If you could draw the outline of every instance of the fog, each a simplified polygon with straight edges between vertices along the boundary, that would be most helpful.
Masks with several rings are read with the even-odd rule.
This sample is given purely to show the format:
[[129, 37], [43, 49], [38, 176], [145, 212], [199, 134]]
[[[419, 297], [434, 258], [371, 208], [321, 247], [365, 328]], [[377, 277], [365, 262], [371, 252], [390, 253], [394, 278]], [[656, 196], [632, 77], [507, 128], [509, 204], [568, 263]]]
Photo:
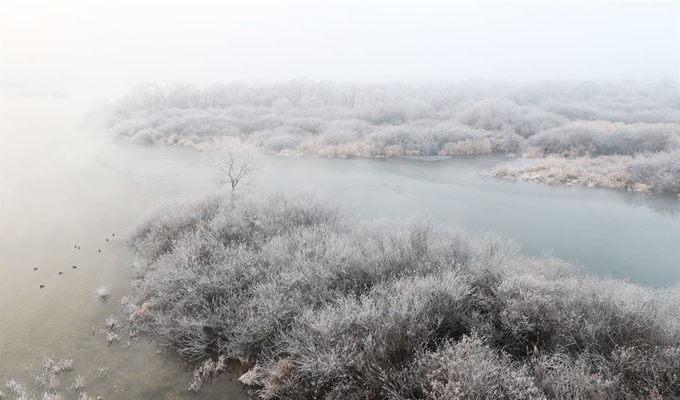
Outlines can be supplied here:
[[477, 78], [519, 80], [565, 79], [574, 80], [632, 80], [651, 82], [663, 78], [678, 79], [680, 72], [680, 2], [615, 2], [611, 1], [509, 2], [363, 2], [335, 1], [320, 3], [309, 1], [272, 2], [254, 1], [121, 1], [94, 2], [84, 1], [5, 1], [2, 5], [2, 92], [66, 94], [102, 97], [121, 94], [138, 82], [168, 83], [182, 80], [199, 84], [236, 81], [276, 81], [303, 77], [314, 80], [358, 81], [433, 81]]
[[[489, 2], [389, 1], [7, 1], [0, 3], [0, 375], [0, 398], [142, 398], [296, 398], [396, 399], [495, 398], [638, 398], [656, 395], [680, 398], [680, 380], [676, 379], [680, 345], [680, 224], [680, 2], [614, 1]], [[230, 188], [220, 192], [217, 176]]]

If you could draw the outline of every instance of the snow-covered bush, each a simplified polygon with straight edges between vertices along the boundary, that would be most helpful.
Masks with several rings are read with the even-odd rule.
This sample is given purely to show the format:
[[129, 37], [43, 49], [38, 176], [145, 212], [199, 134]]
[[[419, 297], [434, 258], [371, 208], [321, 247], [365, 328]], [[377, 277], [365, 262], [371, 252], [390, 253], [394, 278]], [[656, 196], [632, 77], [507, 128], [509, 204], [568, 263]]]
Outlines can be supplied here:
[[514, 243], [491, 234], [473, 234], [454, 226], [438, 226], [424, 221], [361, 221], [352, 219], [334, 203], [313, 193], [297, 193], [260, 197], [211, 195], [187, 204], [168, 204], [147, 216], [127, 240], [135, 255], [133, 290], [125, 303], [128, 327], [149, 336], [186, 359], [204, 361], [192, 386], [198, 391], [204, 375], [210, 378], [215, 355], [239, 360], [250, 369], [242, 378], [260, 398], [399, 398], [561, 398], [572, 394], [586, 397], [594, 393], [632, 399], [657, 393], [672, 397], [680, 396], [680, 385], [672, 373], [677, 367], [677, 350], [680, 344], [680, 287], [653, 289], [614, 279], [583, 275], [573, 265], [549, 256], [525, 257]]

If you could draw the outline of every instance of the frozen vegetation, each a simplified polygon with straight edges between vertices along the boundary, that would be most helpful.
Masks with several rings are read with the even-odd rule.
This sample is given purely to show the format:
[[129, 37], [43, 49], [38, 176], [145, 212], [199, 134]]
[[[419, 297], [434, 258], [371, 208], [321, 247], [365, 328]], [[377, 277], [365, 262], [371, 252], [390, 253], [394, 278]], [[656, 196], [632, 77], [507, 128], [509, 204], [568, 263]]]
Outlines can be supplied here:
[[[450, 155], [500, 153], [524, 154], [528, 157], [595, 158], [603, 156], [626, 156], [626, 162], [614, 161], [602, 171], [614, 168], [632, 185], [617, 185], [628, 189], [669, 191], [675, 185], [659, 181], [659, 174], [675, 174], [672, 179], [680, 179], [673, 167], [669, 168], [666, 156], [645, 158], [645, 168], [627, 168], [637, 156], [661, 153], [675, 154], [680, 147], [680, 93], [672, 84], [656, 85], [554, 81], [520, 84], [473, 81], [458, 83], [404, 84], [341, 84], [325, 81], [292, 80], [287, 82], [253, 85], [238, 83], [201, 88], [186, 83], [165, 86], [150, 84], [137, 86], [130, 94], [114, 103], [108, 110], [108, 126], [114, 137], [139, 144], [178, 144], [210, 149], [227, 136], [260, 147], [267, 152], [280, 155], [308, 155], [330, 157], [374, 157], [416, 155]], [[499, 176], [554, 182], [553, 174], [540, 174], [535, 171], [546, 169], [540, 164], [529, 172], [498, 173]], [[569, 182], [609, 186], [607, 176], [596, 179], [581, 176]], [[601, 166], [617, 158], [604, 158], [596, 162]], [[580, 170], [580, 166], [562, 162], [572, 171]]]
[[110, 286], [99, 286], [95, 291], [96, 296], [101, 300], [106, 300], [110, 295]]
[[[66, 380], [64, 375], [71, 373], [74, 369], [73, 367], [74, 361], [69, 358], [60, 359], [55, 357], [43, 356], [42, 364], [40, 370], [36, 372], [33, 367], [26, 370], [30, 379], [28, 384], [14, 378], [10, 378], [6, 379], [5, 387], [9, 393], [6, 394], [0, 391], [0, 399], [31, 400], [62, 400], [66, 398], [71, 398], [81, 400], [96, 400], [88, 395], [84, 390], [86, 386], [85, 378], [81, 374], [76, 374], [73, 378], [73, 382], [68, 386], [62, 388], [61, 380]], [[43, 394], [37, 396], [35, 392]]]
[[644, 192], [648, 191], [674, 193], [680, 193], [680, 151], [634, 157], [624, 156], [580, 157], [572, 159], [553, 156], [538, 160], [523, 167], [515, 167], [507, 165], [501, 165], [491, 171], [492, 175], [504, 178], [530, 180], [552, 184], [558, 184], [594, 186], [632, 190]]
[[230, 196], [220, 192], [189, 202], [168, 203], [146, 216], [127, 240], [134, 253], [132, 291], [124, 301], [127, 328], [146, 334], [184, 359], [201, 364], [192, 383], [192, 391], [225, 367], [225, 359], [240, 360], [243, 371], [240, 381], [252, 388], [254, 396], [265, 399], [490, 399], [597, 398], [602, 399], [675, 398], [680, 397], [680, 286], [655, 290], [619, 280], [586, 275], [573, 265], [551, 256], [526, 257], [514, 243], [492, 234], [472, 234], [459, 227], [422, 221], [361, 221], [349, 217], [341, 207], [318, 195], [305, 192], [261, 197]]

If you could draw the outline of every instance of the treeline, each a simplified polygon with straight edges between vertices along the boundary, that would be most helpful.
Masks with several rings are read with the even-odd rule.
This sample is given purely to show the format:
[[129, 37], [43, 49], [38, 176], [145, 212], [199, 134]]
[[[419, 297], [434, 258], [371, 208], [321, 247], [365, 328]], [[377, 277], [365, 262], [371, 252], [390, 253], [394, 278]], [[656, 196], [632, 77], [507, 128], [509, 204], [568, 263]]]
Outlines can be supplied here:
[[628, 125], [581, 123], [572, 123], [559, 127], [546, 130], [533, 136], [526, 142], [531, 149], [532, 155], [539, 155], [554, 154], [574, 158], [574, 157], [612, 155], [632, 155], [674, 151], [680, 148], [680, 125], [666, 124], [648, 124]]
[[124, 303], [130, 327], [155, 339], [157, 343], [198, 364], [195, 380], [211, 379], [228, 358], [240, 360], [244, 370], [240, 380], [252, 388], [254, 395], [264, 399], [532, 399], [595, 398], [607, 399], [672, 398], [680, 397], [680, 287], [653, 289], [614, 279], [583, 275], [572, 265], [550, 256], [528, 257], [521, 255], [516, 245], [492, 234], [472, 234], [453, 226], [418, 221], [360, 221], [349, 218], [339, 206], [310, 192], [266, 197], [236, 197], [214, 194], [192, 202], [164, 205], [139, 224], [127, 241], [135, 256], [132, 291]]
[[[110, 129], [118, 138], [140, 144], [179, 144], [199, 146], [209, 145], [221, 137], [234, 137], [275, 154], [335, 157], [375, 157], [411, 155], [442, 155], [512, 153], [533, 157], [557, 156], [570, 158], [615, 155], [629, 156], [628, 165], [638, 155], [675, 152], [680, 148], [680, 91], [671, 85], [653, 86], [630, 83], [544, 82], [525, 84], [493, 83], [474, 81], [456, 84], [343, 84], [294, 80], [289, 82], [255, 85], [239, 83], [201, 88], [190, 84], [162, 85], [140, 85], [110, 108]], [[637, 174], [626, 179], [642, 183], [627, 188], [670, 187], [650, 184], [659, 177]], [[656, 165], [655, 174], [666, 174], [670, 171], [663, 165]]]
[[477, 82], [412, 85], [404, 84], [342, 84], [294, 80], [288, 82], [254, 85], [240, 83], [202, 88], [190, 84], [162, 85], [149, 84], [137, 86], [130, 94], [116, 102], [111, 111], [111, 130], [121, 137], [140, 143], [177, 143], [183, 141], [199, 142], [207, 138], [225, 135], [251, 139], [273, 152], [296, 151], [302, 143], [317, 140], [307, 151], [320, 151], [327, 146], [361, 142], [379, 155], [384, 155], [392, 145], [391, 153], [436, 154], [449, 143], [495, 139], [510, 142], [503, 146], [497, 146], [497, 151], [514, 151], [518, 142], [537, 133], [565, 125], [574, 120], [602, 120], [627, 123], [680, 123], [680, 96], [675, 88], [617, 83], [601, 84], [587, 83], [547, 82], [521, 85]]

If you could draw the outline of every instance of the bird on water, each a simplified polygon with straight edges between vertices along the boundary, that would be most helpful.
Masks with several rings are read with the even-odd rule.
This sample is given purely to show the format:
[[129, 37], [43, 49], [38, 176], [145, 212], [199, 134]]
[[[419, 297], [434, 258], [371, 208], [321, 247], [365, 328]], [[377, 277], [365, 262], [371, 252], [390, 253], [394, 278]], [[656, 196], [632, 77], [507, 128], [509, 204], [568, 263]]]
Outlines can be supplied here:
[[64, 272], [60, 271], [59, 270], [58, 275], [62, 275], [63, 273]]
[[36, 271], [39, 269], [36, 267], [34, 267], [33, 270]]
[[72, 268], [75, 269], [78, 267], [76, 265], [72, 265]]
[[40, 289], [44, 288], [46, 286], [44, 285], [39, 285]]

